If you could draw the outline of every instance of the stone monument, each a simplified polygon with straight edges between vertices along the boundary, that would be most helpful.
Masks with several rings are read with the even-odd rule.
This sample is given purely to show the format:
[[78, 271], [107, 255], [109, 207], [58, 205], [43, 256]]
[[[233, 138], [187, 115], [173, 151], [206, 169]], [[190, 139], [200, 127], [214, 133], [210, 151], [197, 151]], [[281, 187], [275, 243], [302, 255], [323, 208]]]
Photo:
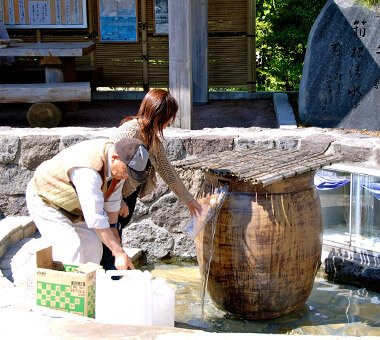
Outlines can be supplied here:
[[357, 129], [380, 130], [380, 5], [365, 5], [353, 0], [329, 0], [322, 10], [310, 31], [299, 93], [299, 112], [301, 122], [306, 125], [325, 127], [335, 127]]

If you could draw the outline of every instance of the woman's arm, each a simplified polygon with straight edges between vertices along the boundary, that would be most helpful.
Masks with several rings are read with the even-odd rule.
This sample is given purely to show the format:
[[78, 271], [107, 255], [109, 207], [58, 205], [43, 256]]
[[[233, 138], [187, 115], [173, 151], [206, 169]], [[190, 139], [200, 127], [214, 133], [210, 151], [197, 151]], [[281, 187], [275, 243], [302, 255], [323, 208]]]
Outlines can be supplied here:
[[174, 167], [170, 162], [167, 156], [163, 145], [161, 142], [157, 142], [154, 149], [154, 154], [155, 158], [152, 162], [157, 172], [169, 187], [179, 198], [188, 208], [192, 216], [193, 214], [201, 213], [202, 209], [200, 205], [194, 198], [187, 189], [183, 183]]

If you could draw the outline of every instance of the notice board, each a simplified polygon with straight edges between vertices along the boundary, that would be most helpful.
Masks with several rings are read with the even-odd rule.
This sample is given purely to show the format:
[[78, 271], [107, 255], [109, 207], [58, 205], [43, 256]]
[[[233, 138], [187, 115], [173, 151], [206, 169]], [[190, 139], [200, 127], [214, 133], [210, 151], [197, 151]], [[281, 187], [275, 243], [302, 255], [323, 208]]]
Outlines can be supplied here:
[[155, 9], [154, 13], [155, 29], [155, 33], [158, 34], [165, 34], [167, 35], [169, 30], [168, 25], [169, 25], [168, 18], [168, 0], [155, 0], [154, 5]]
[[138, 42], [138, 29], [137, 8], [137, 4], [136, 0], [99, 0], [99, 31], [100, 41], [105, 42]]
[[0, 0], [0, 22], [4, 22], [6, 28], [87, 28], [86, 0]]

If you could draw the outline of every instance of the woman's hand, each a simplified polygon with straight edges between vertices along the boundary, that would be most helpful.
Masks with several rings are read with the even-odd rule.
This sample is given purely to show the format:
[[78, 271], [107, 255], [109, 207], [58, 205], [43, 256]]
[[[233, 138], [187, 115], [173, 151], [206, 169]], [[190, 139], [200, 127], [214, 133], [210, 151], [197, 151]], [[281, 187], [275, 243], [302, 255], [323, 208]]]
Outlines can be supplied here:
[[197, 215], [201, 214], [202, 210], [202, 208], [200, 204], [194, 199], [195, 200], [190, 201], [187, 205], [188, 209], [189, 209], [191, 216]]

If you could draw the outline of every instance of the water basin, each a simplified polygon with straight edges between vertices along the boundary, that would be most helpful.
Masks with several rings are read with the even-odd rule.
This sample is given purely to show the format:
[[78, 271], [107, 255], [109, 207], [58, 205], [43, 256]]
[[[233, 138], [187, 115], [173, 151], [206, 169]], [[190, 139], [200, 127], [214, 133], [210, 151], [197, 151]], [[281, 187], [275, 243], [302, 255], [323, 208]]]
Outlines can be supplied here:
[[359, 336], [380, 336], [380, 294], [374, 293], [364, 288], [360, 288], [328, 282], [324, 277], [322, 269], [317, 274], [311, 294], [303, 308], [282, 317], [263, 321], [250, 321], [242, 319], [218, 309], [214, 306], [208, 293], [205, 294], [204, 309], [204, 314], [202, 318], [202, 303], [201, 299], [202, 283], [198, 265], [191, 263], [170, 264], [162, 263], [156, 263], [154, 267], [148, 268], [154, 276], [164, 278], [176, 288], [175, 327], [194, 329], [199, 329], [210, 332], [245, 333], [299, 334], [304, 335], [336, 335]]

